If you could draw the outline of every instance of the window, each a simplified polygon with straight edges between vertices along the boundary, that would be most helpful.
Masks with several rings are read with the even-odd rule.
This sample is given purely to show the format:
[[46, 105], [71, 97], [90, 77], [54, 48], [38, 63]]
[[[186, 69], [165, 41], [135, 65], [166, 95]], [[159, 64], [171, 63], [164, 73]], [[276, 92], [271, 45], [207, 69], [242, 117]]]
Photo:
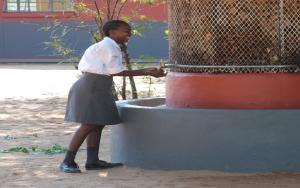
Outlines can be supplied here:
[[5, 0], [4, 7], [5, 5], [4, 10], [8, 12], [55, 12], [74, 11], [73, 7], [74, 5], [73, 0]]

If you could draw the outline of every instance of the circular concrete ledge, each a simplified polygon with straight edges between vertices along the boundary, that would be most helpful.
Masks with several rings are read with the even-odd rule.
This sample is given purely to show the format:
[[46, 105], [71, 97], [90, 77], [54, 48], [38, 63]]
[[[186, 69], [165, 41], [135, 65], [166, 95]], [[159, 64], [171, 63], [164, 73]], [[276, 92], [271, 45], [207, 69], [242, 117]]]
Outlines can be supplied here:
[[300, 73], [263, 73], [257, 74], [253, 73], [249, 74], [207, 74], [185, 73], [180, 73], [172, 72], [167, 75], [166, 84], [166, 97], [168, 106], [179, 108], [211, 108], [234, 109], [300, 109]]
[[281, 171], [300, 172], [300, 147], [299, 136], [300, 128], [299, 124], [300, 120], [300, 110], [231, 110], [209, 109], [183, 109], [169, 108], [164, 105], [164, 99], [148, 99], [144, 100], [128, 101], [117, 103], [123, 123], [119, 125], [111, 126], [111, 159], [115, 162], [122, 162], [129, 166], [153, 169], [182, 170], [196, 169], [205, 170], [214, 170], [236, 172], [262, 172]]

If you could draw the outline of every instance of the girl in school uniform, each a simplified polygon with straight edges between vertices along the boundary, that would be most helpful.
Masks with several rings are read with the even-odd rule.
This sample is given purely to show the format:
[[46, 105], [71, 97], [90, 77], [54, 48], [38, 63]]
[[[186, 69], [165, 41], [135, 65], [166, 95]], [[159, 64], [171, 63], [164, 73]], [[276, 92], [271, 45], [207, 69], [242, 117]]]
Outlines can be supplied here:
[[85, 166], [86, 170], [94, 170], [114, 167], [122, 165], [121, 163], [110, 163], [99, 159], [98, 155], [99, 149], [99, 145], [102, 131], [105, 125], [111, 125], [121, 123], [120, 119], [112, 93], [112, 86], [113, 76], [139, 76], [148, 75], [156, 77], [166, 76], [162, 70], [155, 68], [149, 68], [137, 70], [126, 70], [122, 63], [122, 54], [118, 43], [123, 43], [128, 41], [131, 34], [131, 28], [128, 23], [120, 20], [113, 20], [105, 23], [103, 27], [103, 32], [105, 36], [103, 40], [97, 43], [92, 45], [86, 50], [79, 63], [78, 68], [83, 74], [81, 78], [71, 87], [69, 94], [65, 117], [65, 121], [78, 122], [82, 124], [71, 139], [65, 158], [60, 166], [60, 171], [68, 173], [79, 173], [81, 172], [78, 166], [75, 162], [75, 155], [85, 139], [87, 144], [87, 158]]

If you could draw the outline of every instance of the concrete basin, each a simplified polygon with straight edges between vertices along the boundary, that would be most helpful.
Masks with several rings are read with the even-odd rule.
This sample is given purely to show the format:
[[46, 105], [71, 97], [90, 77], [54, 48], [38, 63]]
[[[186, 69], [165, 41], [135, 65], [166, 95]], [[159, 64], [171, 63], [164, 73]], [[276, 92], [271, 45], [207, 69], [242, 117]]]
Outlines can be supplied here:
[[161, 98], [156, 98], [152, 99], [147, 99], [126, 101], [117, 103], [123, 123], [115, 126], [111, 126], [111, 159], [115, 162], [122, 162], [129, 166], [150, 169], [181, 170], [212, 170], [234, 172], [266, 172], [277, 171], [300, 172], [300, 141], [299, 137], [300, 127], [300, 110], [295, 109], [293, 110], [284, 109], [280, 110], [254, 110], [224, 109], [200, 109], [170, 108], [165, 106], [165, 99]]

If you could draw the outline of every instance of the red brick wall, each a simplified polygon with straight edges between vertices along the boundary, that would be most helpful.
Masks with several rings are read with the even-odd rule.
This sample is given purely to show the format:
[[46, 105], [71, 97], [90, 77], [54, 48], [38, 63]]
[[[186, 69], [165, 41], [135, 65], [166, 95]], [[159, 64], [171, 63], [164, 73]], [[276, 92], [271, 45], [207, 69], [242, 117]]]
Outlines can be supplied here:
[[[58, 19], [61, 21], [74, 21], [73, 18], [76, 15], [73, 13], [37, 13], [12, 13], [2, 12], [3, 8], [3, 0], [1, 0], [0, 3], [0, 21], [37, 21], [39, 22], [53, 20]], [[162, 3], [156, 4], [141, 4], [130, 2], [129, 1], [124, 8], [124, 15], [127, 15], [133, 18], [133, 20], [140, 20], [139, 16], [137, 16], [132, 12], [133, 10], [139, 13], [138, 15], [143, 15], [147, 17], [148, 18], [158, 21], [166, 21], [167, 19], [167, 11], [166, 4]], [[81, 21], [93, 21], [93, 19], [88, 17], [81, 16], [79, 19]], [[99, 6], [100, 7], [104, 10], [105, 10], [104, 6], [105, 6], [104, 0], [98, 0]], [[89, 6], [93, 7], [93, 3], [89, 0], [85, 0], [86, 4]], [[47, 16], [55, 16], [55, 18], [44, 18]]]

